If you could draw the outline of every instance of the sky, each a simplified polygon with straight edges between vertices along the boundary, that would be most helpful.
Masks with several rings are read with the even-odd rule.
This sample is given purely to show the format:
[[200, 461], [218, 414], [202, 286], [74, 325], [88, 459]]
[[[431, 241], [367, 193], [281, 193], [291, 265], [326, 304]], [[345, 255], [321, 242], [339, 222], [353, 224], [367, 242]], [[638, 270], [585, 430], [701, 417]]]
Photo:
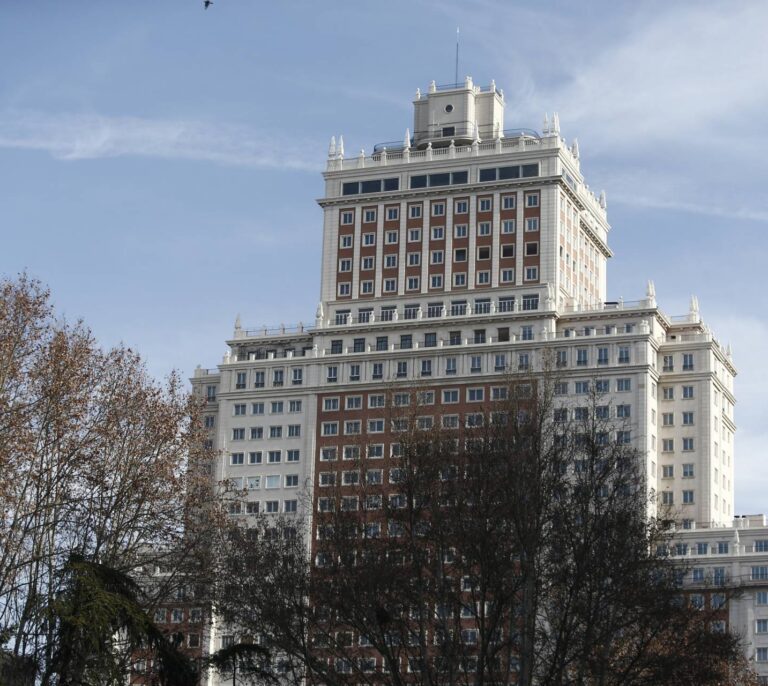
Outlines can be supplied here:
[[597, 1], [449, 0], [282, 0], [218, 0], [206, 11], [199, 0], [130, 1], [126, 0], [0, 0], [0, 276], [12, 276], [24, 270], [49, 285], [58, 311], [71, 320], [83, 319], [105, 347], [123, 342], [142, 353], [151, 372], [160, 378], [174, 369], [189, 377], [197, 364], [213, 368], [220, 360], [238, 312], [245, 327], [312, 322], [319, 294], [322, 172], [330, 136], [343, 134], [348, 155], [382, 141], [401, 140], [411, 121], [415, 88], [454, 81], [456, 26], [460, 27], [460, 74], [484, 85], [493, 79], [506, 94], [506, 128], [541, 128], [544, 113], [559, 112], [562, 136], [579, 141], [582, 169], [593, 191], [606, 190], [614, 256], [608, 267], [608, 299], [644, 297], [647, 280], [654, 280], [659, 304], [670, 315], [686, 314], [691, 294], [699, 297], [702, 315], [719, 340], [731, 343], [737, 368], [736, 513], [768, 512], [768, 414], [764, 397], [768, 319], [762, 271], [768, 249], [768, 126], [768, 4], [762, 0]]

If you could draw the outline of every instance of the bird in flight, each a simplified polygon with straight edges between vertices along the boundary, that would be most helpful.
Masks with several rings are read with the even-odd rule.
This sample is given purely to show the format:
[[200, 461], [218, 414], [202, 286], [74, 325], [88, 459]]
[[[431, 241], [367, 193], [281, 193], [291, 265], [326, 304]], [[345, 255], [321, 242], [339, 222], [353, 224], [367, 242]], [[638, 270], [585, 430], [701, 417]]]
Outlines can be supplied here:
[[213, 4], [213, 0], [204, 0], [204, 7], [206, 10], [210, 7], [209, 6]]

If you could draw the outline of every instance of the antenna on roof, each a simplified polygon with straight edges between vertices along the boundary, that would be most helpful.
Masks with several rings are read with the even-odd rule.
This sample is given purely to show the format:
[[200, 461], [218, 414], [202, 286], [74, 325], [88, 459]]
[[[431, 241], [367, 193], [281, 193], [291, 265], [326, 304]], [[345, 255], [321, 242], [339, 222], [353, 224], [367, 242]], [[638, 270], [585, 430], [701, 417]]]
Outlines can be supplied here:
[[459, 62], [459, 28], [457, 25], [456, 34], [456, 41], [455, 64], [455, 77], [454, 84], [458, 84], [458, 78], [459, 68], [458, 70]]

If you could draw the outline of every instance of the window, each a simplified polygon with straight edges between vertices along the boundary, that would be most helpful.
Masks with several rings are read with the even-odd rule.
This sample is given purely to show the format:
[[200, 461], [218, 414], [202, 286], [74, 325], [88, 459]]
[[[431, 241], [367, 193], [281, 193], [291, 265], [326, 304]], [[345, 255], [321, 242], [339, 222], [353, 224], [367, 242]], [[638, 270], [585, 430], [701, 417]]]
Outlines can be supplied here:
[[236, 377], [236, 389], [242, 389], [246, 388], [247, 380], [247, 372], [237, 372]]
[[288, 437], [301, 437], [301, 425], [288, 425]]
[[683, 478], [694, 478], [694, 463], [687, 463], [682, 465], [683, 473]]
[[351, 283], [347, 282], [338, 284], [338, 296], [349, 296], [351, 293]]
[[663, 400], [674, 400], [674, 387], [662, 387], [662, 394]]
[[525, 245], [525, 256], [534, 256], [538, 255], [538, 249], [539, 245], [538, 242], [526, 242]]
[[525, 203], [526, 207], [539, 207], [539, 192], [533, 193], [525, 193]]
[[300, 368], [293, 368], [292, 373], [292, 385], [301, 385], [303, 382], [303, 370]]
[[327, 376], [326, 378], [328, 383], [334, 383], [338, 381], [338, 366], [327, 366]]
[[246, 414], [246, 404], [235, 404], [233, 407], [233, 412], [234, 416], [242, 416]]
[[751, 579], [754, 580], [762, 580], [760, 581], [768, 580], [768, 566], [751, 566]]
[[466, 200], [455, 201], [455, 214], [466, 214], [468, 211], [468, 204]]
[[280, 438], [282, 437], [282, 426], [270, 426], [270, 437], [271, 439]]
[[279, 501], [275, 500], [270, 501], [265, 501], [265, 512], [271, 514], [277, 514], [279, 511]]
[[682, 389], [683, 395], [683, 399], [690, 399], [694, 398], [694, 386], [683, 386]]
[[616, 388], [617, 392], [627, 392], [631, 391], [631, 378], [618, 378], [617, 381]]
[[683, 451], [689, 452], [694, 450], [694, 438], [690, 437], [686, 437], [682, 439], [683, 441]]
[[333, 436], [338, 435], [338, 422], [324, 422], [322, 425], [322, 436]]
[[683, 504], [694, 504], [694, 490], [683, 490], [682, 494], [683, 496]]
[[662, 494], [662, 503], [665, 505], [674, 505], [674, 494], [669, 491], [663, 491]]
[[607, 379], [597, 379], [595, 382], [595, 388], [596, 392], [601, 394], [609, 392], [610, 388], [610, 381]]
[[[522, 296], [522, 311], [529, 311], [538, 310], [539, 306], [539, 298], [538, 294], [530, 294]], [[512, 304], [514, 301], [512, 298]]]
[[589, 381], [575, 381], [575, 394], [589, 394]]
[[284, 484], [286, 488], [297, 488], [299, 484], [299, 478], [298, 474], [289, 474], [285, 476]]
[[683, 426], [689, 426], [694, 424], [694, 413], [691, 411], [687, 411], [682, 413]]
[[483, 212], [487, 212], [491, 211], [492, 207], [492, 202], [490, 198], [481, 198], [479, 201], [479, 206], [478, 211]]
[[511, 209], [515, 209], [516, 203], [516, 195], [506, 195], [502, 197], [502, 208], [506, 210]]
[[446, 375], [455, 375], [457, 372], [457, 361], [455, 357], [446, 358], [446, 372], [445, 370]]
[[261, 440], [264, 436], [264, 432], [263, 427], [250, 427], [250, 440]]
[[388, 207], [387, 210], [387, 220], [397, 220], [399, 217], [399, 207]]
[[480, 387], [481, 388], [467, 388], [467, 402], [480, 402], [484, 400], [484, 388]]
[[674, 465], [662, 465], [662, 478], [674, 478]]
[[249, 452], [249, 464], [251, 465], [262, 464], [262, 451], [255, 451], [253, 452]]
[[627, 404], [620, 404], [616, 406], [616, 414], [617, 418], [627, 419], [631, 417], [631, 406]]
[[467, 224], [456, 224], [454, 227], [454, 237], [458, 239], [459, 238], [467, 238]]
[[420, 287], [420, 277], [416, 276], [412, 276], [407, 278], [407, 290], [418, 290]]
[[491, 236], [491, 222], [479, 222], [477, 229], [477, 236]]
[[672, 355], [664, 355], [663, 358], [663, 364], [662, 371], [666, 372], [670, 372], [674, 371], [674, 363]]
[[525, 219], [525, 232], [532, 232], [539, 230], [539, 217], [530, 217]]
[[240, 452], [230, 453], [230, 465], [239, 466], [244, 464], [244, 453]]
[[300, 452], [298, 449], [286, 450], [286, 461], [290, 463], [292, 462], [295, 463], [300, 461]]
[[662, 439], [662, 452], [674, 452], [674, 439]]
[[349, 420], [345, 422], [344, 431], [345, 435], [356, 435], [361, 433], [361, 420]]
[[232, 428], [232, 441], [241, 440], [245, 439], [245, 428]]
[[339, 260], [339, 272], [350, 272], [352, 269], [352, 260], [348, 258], [344, 258]]
[[625, 364], [630, 363], [630, 348], [627, 346], [620, 346], [618, 350], [618, 363]]
[[371, 223], [376, 221], [376, 209], [366, 209], [364, 212], [364, 217], [363, 219], [364, 223]]
[[626, 430], [616, 431], [616, 440], [617, 444], [623, 445], [630, 444], [631, 440], [631, 435], [630, 431]]
[[718, 542], [717, 546], [717, 550], [718, 554], [728, 554], [729, 550], [729, 544], [726, 540], [722, 542]]
[[352, 235], [341, 235], [340, 238], [340, 249], [347, 249], [352, 247], [353, 238]]
[[683, 371], [692, 371], [694, 368], [694, 361], [692, 353], [683, 353]]
[[459, 402], [459, 393], [458, 389], [444, 389], [442, 392], [442, 404], [453, 404]]
[[410, 205], [409, 208], [409, 216], [414, 219], [422, 216], [422, 205]]
[[367, 429], [368, 433], [383, 433], [385, 428], [385, 423], [383, 419], [373, 419], [368, 421], [368, 427]]
[[279, 450], [273, 450], [268, 452], [268, 464], [277, 464], [281, 463], [282, 459], [282, 452]]
[[466, 273], [460, 272], [453, 274], [454, 286], [459, 287], [466, 286]]
[[445, 203], [441, 202], [436, 202], [432, 204], [432, 216], [445, 216]]
[[476, 356], [474, 355], [470, 357], [470, 372], [475, 373], [480, 373], [482, 370], [482, 360], [481, 356]]
[[435, 226], [437, 227], [432, 227], [431, 232], [431, 236], [432, 240], [444, 240], [444, 226]]
[[764, 606], [764, 605], [768, 605], [768, 591], [758, 591], [755, 596], [756, 598], [756, 604]]

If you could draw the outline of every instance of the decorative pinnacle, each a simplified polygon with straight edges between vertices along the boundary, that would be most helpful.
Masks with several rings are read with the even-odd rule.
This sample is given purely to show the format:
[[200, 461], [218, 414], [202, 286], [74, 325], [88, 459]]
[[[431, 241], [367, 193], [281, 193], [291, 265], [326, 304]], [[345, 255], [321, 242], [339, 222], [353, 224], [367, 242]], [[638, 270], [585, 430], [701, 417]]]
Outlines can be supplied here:
[[340, 159], [344, 157], [344, 145], [343, 136], [340, 135], [338, 140], [338, 144], [336, 149], [337, 155]]
[[411, 141], [410, 131], [408, 127], [405, 132], [404, 143], [404, 148], [409, 150], [410, 146], [410, 139]]
[[580, 156], [579, 147], [577, 138], [574, 138], [574, 140], [571, 148], [571, 152], [574, 158], [578, 160]]
[[543, 122], [542, 131], [542, 133], [546, 135], [550, 133], [550, 127], [548, 115], [545, 111]]
[[330, 158], [334, 158], [336, 154], [336, 140], [335, 136], [331, 136], [328, 152], [328, 157]]

